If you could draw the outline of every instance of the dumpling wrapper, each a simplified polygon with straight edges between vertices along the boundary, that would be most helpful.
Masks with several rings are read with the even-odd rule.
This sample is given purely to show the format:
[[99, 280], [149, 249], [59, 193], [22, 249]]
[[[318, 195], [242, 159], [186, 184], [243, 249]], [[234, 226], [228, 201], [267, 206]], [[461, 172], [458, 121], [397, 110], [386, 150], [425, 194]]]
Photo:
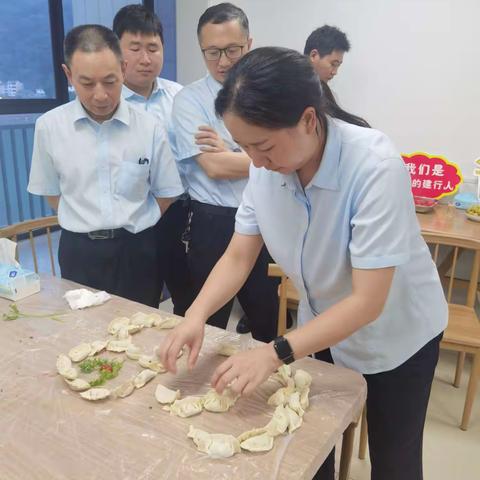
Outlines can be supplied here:
[[157, 314], [152, 314], [153, 320], [153, 325], [156, 327], [160, 329], [171, 329], [177, 326], [181, 321], [181, 319], [170, 315], [165, 316], [161, 316]]
[[238, 440], [240, 444], [249, 438], [260, 435], [267, 432], [266, 426], [261, 428], [257, 428], [244, 432], [237, 437]]
[[130, 319], [127, 317], [117, 317], [112, 320], [109, 324], [107, 328], [108, 333], [112, 335], [116, 335], [122, 326], [128, 326], [130, 323]]
[[259, 435], [252, 436], [240, 443], [241, 448], [248, 451], [255, 452], [263, 452], [271, 450], [273, 447], [273, 437], [266, 432]]
[[153, 379], [157, 374], [157, 373], [149, 369], [145, 369], [134, 377], [133, 382], [136, 389], [141, 388], [147, 383]]
[[210, 389], [204, 397], [203, 404], [204, 409], [211, 412], [221, 413], [227, 411], [235, 404], [238, 397], [231, 389], [227, 387], [224, 390], [222, 394], [218, 394], [215, 389]]
[[203, 406], [203, 399], [200, 397], [190, 396], [184, 397], [186, 398], [176, 400], [168, 407], [163, 407], [168, 409], [172, 415], [176, 415], [183, 418], [187, 418], [195, 415], [201, 413]]
[[95, 401], [104, 399], [110, 396], [111, 391], [105, 388], [91, 388], [91, 389], [80, 393], [80, 396], [85, 399], [91, 401]]
[[180, 391], [178, 390], [175, 391], [168, 388], [161, 384], [159, 384], [156, 389], [155, 393], [155, 397], [158, 402], [162, 404], [170, 404], [179, 399], [180, 397]]
[[73, 348], [69, 351], [68, 355], [73, 362], [79, 362], [83, 360], [90, 355], [92, 349], [90, 343], [81, 343]]

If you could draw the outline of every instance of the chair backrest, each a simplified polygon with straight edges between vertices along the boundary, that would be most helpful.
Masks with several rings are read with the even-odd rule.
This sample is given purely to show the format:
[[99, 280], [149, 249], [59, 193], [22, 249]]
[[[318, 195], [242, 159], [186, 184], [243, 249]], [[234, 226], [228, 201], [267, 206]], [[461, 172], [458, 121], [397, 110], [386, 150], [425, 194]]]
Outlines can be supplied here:
[[[478, 287], [480, 268], [480, 240], [474, 241], [469, 239], [455, 238], [445, 235], [423, 233], [424, 240], [433, 247], [432, 257], [439, 270], [440, 277], [444, 286], [446, 298], [448, 303], [459, 303], [451, 301], [455, 286], [467, 287], [467, 293], [465, 305], [474, 309], [476, 298], [476, 294]], [[473, 261], [471, 267], [469, 280], [465, 281], [457, 278], [457, 269], [459, 262], [459, 258], [465, 250], [469, 250], [473, 251]], [[449, 251], [445, 257], [440, 262], [440, 247], [449, 247]]]
[[[47, 238], [48, 250], [50, 261], [51, 274], [56, 275], [55, 262], [55, 256], [53, 251], [52, 238], [52, 227], [58, 227], [58, 220], [57, 216], [50, 216], [26, 221], [0, 228], [0, 238], [7, 238], [18, 243], [19, 237], [24, 235], [28, 236], [33, 263], [35, 272], [38, 273], [39, 270], [38, 265], [39, 264], [35, 239], [36, 235], [41, 234], [43, 230]], [[16, 259], [20, 261], [19, 256], [18, 247], [17, 245]]]

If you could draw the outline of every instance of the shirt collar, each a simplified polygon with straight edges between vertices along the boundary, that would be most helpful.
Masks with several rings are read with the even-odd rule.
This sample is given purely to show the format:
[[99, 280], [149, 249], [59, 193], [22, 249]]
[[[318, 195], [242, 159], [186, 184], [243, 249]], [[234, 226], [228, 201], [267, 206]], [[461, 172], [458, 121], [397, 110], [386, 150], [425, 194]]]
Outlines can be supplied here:
[[223, 86], [220, 82], [213, 78], [210, 73], [208, 73], [205, 78], [206, 78], [206, 82], [208, 86], [216, 98], [217, 93], [220, 91]]
[[[338, 127], [330, 117], [327, 117], [327, 138], [320, 166], [307, 187], [312, 186], [328, 190], [339, 190], [339, 166], [341, 151], [341, 137]], [[296, 191], [299, 185], [298, 176], [294, 173], [289, 175], [280, 174], [280, 183], [282, 187], [287, 187], [289, 190]]]
[[127, 99], [134, 97], [138, 97], [144, 101], [146, 101], [158, 93], [162, 93], [165, 89], [161, 84], [160, 79], [155, 77], [154, 84], [150, 97], [147, 99], [143, 96], [139, 94], [132, 90], [124, 84], [122, 88], [122, 96]]
[[[121, 97], [119, 105], [117, 109], [112, 117], [109, 121], [115, 120], [120, 122], [128, 126], [130, 121], [130, 113], [128, 107], [125, 100]], [[90, 117], [77, 97], [74, 104], [73, 119], [74, 123], [82, 119], [88, 119], [96, 123], [95, 120]]]

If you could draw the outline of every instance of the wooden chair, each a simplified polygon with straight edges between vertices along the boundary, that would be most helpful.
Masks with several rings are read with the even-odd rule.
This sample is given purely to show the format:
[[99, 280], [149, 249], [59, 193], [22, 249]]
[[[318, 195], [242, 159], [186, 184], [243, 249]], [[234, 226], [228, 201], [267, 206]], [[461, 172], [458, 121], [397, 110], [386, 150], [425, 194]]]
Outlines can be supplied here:
[[[480, 239], [476, 242], [468, 239], [458, 238], [452, 238], [451, 236], [423, 232], [423, 236], [426, 242], [433, 247], [433, 260], [438, 267], [441, 279], [448, 278], [448, 281], [444, 284], [449, 312], [448, 324], [439, 348], [459, 352], [453, 385], [459, 388], [466, 354], [471, 354], [473, 359], [460, 428], [465, 431], [468, 427], [480, 375], [480, 322], [475, 311], [475, 302], [479, 279], [480, 263]], [[474, 254], [470, 276], [467, 286], [466, 304], [451, 303], [455, 285], [464, 285], [464, 281], [455, 279], [456, 270], [459, 256], [463, 250], [472, 250]], [[364, 459], [366, 454], [367, 434], [366, 412], [363, 413], [360, 433], [359, 458]], [[452, 248], [446, 258], [440, 263], [439, 254], [441, 245]]]
[[[47, 236], [48, 249], [50, 261], [50, 268], [52, 275], [56, 275], [55, 262], [55, 256], [53, 251], [51, 233], [53, 227], [58, 227], [58, 221], [57, 216], [50, 216], [22, 222], [1, 228], [0, 229], [0, 238], [7, 238], [13, 241], [18, 242], [20, 236], [26, 235], [29, 239], [30, 248], [35, 272], [38, 273], [38, 262], [36, 245], [35, 240], [35, 233], [45, 232]], [[18, 246], [17, 245], [16, 259], [19, 260]]]
[[[283, 335], [287, 330], [286, 326], [287, 316], [287, 310], [297, 310], [299, 302], [299, 294], [292, 281], [288, 278], [277, 264], [269, 264], [268, 271], [268, 275], [272, 277], [280, 277], [281, 280], [278, 291], [279, 299], [279, 309], [277, 335]], [[358, 423], [358, 419], [349, 425], [343, 434], [340, 459], [339, 476], [339, 480], [346, 480], [348, 479], [353, 447], [355, 429]]]
[[281, 279], [278, 292], [279, 298], [279, 308], [278, 321], [277, 334], [282, 335], [286, 333], [287, 329], [286, 325], [287, 321], [287, 310], [297, 310], [299, 302], [299, 294], [293, 283], [283, 272], [277, 264], [269, 264], [268, 269], [268, 276], [275, 277], [280, 277]]

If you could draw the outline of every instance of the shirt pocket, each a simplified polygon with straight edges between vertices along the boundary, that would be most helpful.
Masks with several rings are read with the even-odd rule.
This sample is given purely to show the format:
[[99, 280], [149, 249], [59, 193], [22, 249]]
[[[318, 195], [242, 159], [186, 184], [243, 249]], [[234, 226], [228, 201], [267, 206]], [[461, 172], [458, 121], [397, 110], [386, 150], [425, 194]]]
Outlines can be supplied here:
[[123, 197], [128, 200], [136, 202], [145, 200], [150, 190], [149, 175], [150, 171], [149, 164], [140, 164], [124, 161], [119, 167], [116, 184], [115, 191], [116, 194]]

